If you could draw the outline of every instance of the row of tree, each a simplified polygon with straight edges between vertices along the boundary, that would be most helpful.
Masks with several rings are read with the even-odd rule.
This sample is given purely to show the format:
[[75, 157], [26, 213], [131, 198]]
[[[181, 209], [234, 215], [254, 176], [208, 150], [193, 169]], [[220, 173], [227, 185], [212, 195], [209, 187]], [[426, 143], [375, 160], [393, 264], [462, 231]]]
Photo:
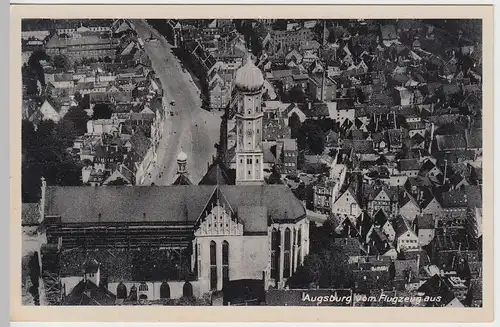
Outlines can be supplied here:
[[292, 289], [329, 288], [352, 288], [354, 285], [354, 279], [348, 264], [348, 257], [344, 252], [342, 246], [335, 241], [334, 227], [328, 219], [322, 227], [316, 227], [313, 223], [310, 227], [310, 251], [304, 260], [304, 264], [298, 267], [294, 275], [287, 281], [287, 285]]

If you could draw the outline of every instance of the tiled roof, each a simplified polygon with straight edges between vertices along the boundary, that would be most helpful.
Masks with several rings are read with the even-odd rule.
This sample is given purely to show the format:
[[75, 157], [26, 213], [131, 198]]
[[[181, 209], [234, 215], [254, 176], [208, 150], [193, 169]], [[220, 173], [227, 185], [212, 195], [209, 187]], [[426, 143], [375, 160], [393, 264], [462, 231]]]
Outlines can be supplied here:
[[[132, 187], [128, 186], [118, 187], [111, 186], [99, 187], [47, 187], [45, 214], [50, 215], [60, 216], [63, 223], [134, 222], [183, 222], [194, 223], [198, 218], [208, 200], [215, 190], [214, 186], [198, 185], [200, 186], [166, 186]], [[276, 221], [283, 219], [297, 219], [305, 216], [305, 210], [302, 205], [287, 186], [283, 185], [249, 186], [226, 186], [220, 186], [221, 193], [227, 198], [232, 208], [236, 210], [241, 206], [265, 206], [269, 216]]]
[[434, 218], [432, 214], [422, 214], [424, 215], [420, 215], [416, 216], [416, 223], [418, 228], [421, 229], [434, 229], [435, 225], [435, 223]]
[[397, 216], [392, 222], [393, 227], [396, 233], [396, 238], [400, 237], [402, 235], [410, 230], [412, 230], [411, 229], [408, 222], [401, 216]]
[[442, 151], [451, 150], [455, 150], [466, 149], [467, 145], [466, 139], [464, 134], [454, 134], [452, 135], [436, 135], [436, 139], [438, 150]]
[[398, 164], [400, 172], [401, 171], [405, 171], [420, 170], [420, 164], [417, 160], [413, 159], [401, 159]]

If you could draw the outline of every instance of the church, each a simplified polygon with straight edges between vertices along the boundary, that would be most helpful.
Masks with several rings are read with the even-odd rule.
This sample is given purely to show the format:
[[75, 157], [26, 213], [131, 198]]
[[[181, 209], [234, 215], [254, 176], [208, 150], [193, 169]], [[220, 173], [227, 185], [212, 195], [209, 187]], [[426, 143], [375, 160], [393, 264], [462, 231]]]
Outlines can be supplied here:
[[234, 174], [219, 161], [214, 162], [198, 185], [193, 185], [189, 179], [185, 164], [189, 159], [184, 152], [179, 153], [177, 160], [179, 176], [172, 186], [110, 186], [80, 187], [48, 186], [42, 180], [42, 195], [39, 205], [45, 240], [45, 253], [53, 252], [58, 259], [58, 270], [64, 295], [69, 295], [83, 283], [104, 287], [121, 302], [131, 298], [146, 300], [173, 299], [185, 296], [201, 297], [219, 291], [230, 281], [253, 280], [261, 281], [265, 288], [284, 288], [286, 281], [302, 263], [309, 250], [309, 223], [304, 206], [286, 185], [265, 185], [263, 169], [261, 94], [264, 81], [262, 74], [249, 57], [246, 62], [236, 73], [235, 84], [238, 94], [236, 119], [237, 124], [236, 167]]

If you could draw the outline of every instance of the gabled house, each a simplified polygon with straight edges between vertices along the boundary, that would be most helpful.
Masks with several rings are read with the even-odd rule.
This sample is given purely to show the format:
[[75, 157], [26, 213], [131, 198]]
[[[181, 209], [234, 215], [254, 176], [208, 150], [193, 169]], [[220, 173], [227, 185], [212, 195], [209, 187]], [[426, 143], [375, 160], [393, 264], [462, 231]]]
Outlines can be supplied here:
[[403, 217], [399, 215], [393, 221], [392, 219], [392, 223], [396, 236], [396, 248], [398, 252], [405, 251], [419, 251], [420, 249], [418, 236], [415, 234], [414, 230], [410, 227], [410, 223]]
[[432, 214], [424, 214], [422, 215], [417, 215], [415, 219], [415, 223], [418, 237], [420, 246], [425, 246], [429, 244], [434, 239], [435, 233], [435, 222], [434, 218]]
[[413, 222], [418, 214], [420, 214], [420, 208], [417, 201], [414, 199], [412, 195], [407, 192], [405, 192], [399, 204], [399, 213], [405, 218], [411, 222]]
[[335, 200], [334, 205], [333, 203], [332, 213], [337, 214], [344, 214], [349, 216], [353, 219], [356, 219], [361, 213], [361, 208], [356, 198], [355, 193], [350, 187], [345, 192], [341, 194], [339, 198]]
[[380, 209], [383, 209], [388, 216], [388, 217], [392, 217], [398, 213], [398, 192], [397, 188], [383, 186], [379, 186], [363, 185], [363, 196], [366, 200], [366, 208], [369, 214], [373, 214], [372, 215]]
[[60, 114], [65, 113], [62, 111], [60, 106], [53, 102], [46, 99], [39, 108], [30, 116], [29, 120], [36, 126], [39, 122], [45, 120], [51, 120], [57, 124], [64, 116]]
[[373, 219], [373, 228], [378, 228], [386, 235], [390, 242], [394, 242], [396, 236], [395, 231], [392, 225], [383, 209], [379, 209], [375, 214], [372, 219]]
[[413, 159], [401, 159], [398, 163], [398, 169], [400, 173], [409, 177], [416, 177], [418, 174], [420, 170], [420, 164], [417, 160]]

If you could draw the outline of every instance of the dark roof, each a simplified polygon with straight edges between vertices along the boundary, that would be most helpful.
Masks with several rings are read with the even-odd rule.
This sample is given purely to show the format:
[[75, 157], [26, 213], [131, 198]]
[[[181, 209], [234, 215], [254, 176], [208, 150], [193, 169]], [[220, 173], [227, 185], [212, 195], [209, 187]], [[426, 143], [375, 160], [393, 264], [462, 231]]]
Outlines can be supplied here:
[[[61, 223], [114, 223], [155, 222], [159, 223], [180, 222], [195, 223], [217, 187], [201, 185], [191, 186], [144, 186], [132, 187], [128, 186], [82, 187], [72, 187], [50, 186], [46, 189], [45, 212], [46, 216], [61, 216]], [[225, 196], [233, 210], [238, 211], [241, 206], [266, 206], [269, 218], [276, 220], [295, 220], [305, 216], [305, 210], [300, 201], [296, 198], [288, 187], [283, 185], [247, 186], [226, 186], [219, 186], [220, 192]]]
[[422, 229], [434, 229], [435, 225], [435, 223], [434, 218], [432, 214], [422, 214], [424, 215], [420, 215], [416, 216], [416, 220], [417, 228]]
[[452, 135], [437, 135], [436, 138], [437, 147], [439, 151], [453, 150], [457, 149], [458, 150], [462, 149], [466, 149], [467, 144], [466, 139], [464, 134], [454, 134]]
[[383, 209], [379, 209], [375, 214], [373, 217], [373, 225], [380, 228], [384, 226], [388, 220], [387, 216], [384, 210]]
[[396, 238], [407, 232], [411, 229], [408, 222], [401, 216], [397, 216], [392, 222], [392, 224], [396, 234]]
[[38, 225], [40, 216], [39, 207], [38, 203], [23, 203], [22, 206], [22, 225], [25, 226], [29, 226]]
[[93, 259], [85, 263], [84, 273], [96, 273], [98, 270], [100, 265], [99, 264], [95, 259]]
[[413, 259], [408, 259], [410, 260], [395, 260], [394, 262], [395, 274], [395, 278], [408, 278], [410, 277], [406, 275], [410, 270], [412, 275], [412, 279], [418, 276], [419, 270], [417, 264], [417, 260]]
[[189, 179], [185, 174], [180, 174], [176, 180], [174, 181], [173, 185], [192, 185], [192, 183]]
[[420, 170], [420, 164], [417, 160], [413, 159], [401, 159], [398, 164], [400, 172], [401, 171]]
[[116, 296], [104, 287], [96, 285], [90, 281], [86, 281], [82, 279], [82, 281], [76, 285], [70, 293], [64, 300], [64, 305], [115, 305]]
[[428, 302], [428, 306], [444, 306], [451, 302], [456, 297], [449, 289], [444, 281], [440, 276], [436, 274], [430, 278], [423, 284], [419, 287], [418, 292], [423, 292], [427, 296], [436, 297], [441, 295], [441, 302], [436, 302], [432, 301]]
[[482, 148], [483, 141], [482, 140], [482, 128], [474, 128], [469, 130], [468, 130], [466, 134], [467, 144], [467, 148], [472, 149], [477, 149]]
[[220, 159], [216, 159], [214, 163], [209, 167], [207, 172], [204, 176], [199, 183], [199, 185], [235, 185], [235, 180], [234, 171], [228, 168]]

